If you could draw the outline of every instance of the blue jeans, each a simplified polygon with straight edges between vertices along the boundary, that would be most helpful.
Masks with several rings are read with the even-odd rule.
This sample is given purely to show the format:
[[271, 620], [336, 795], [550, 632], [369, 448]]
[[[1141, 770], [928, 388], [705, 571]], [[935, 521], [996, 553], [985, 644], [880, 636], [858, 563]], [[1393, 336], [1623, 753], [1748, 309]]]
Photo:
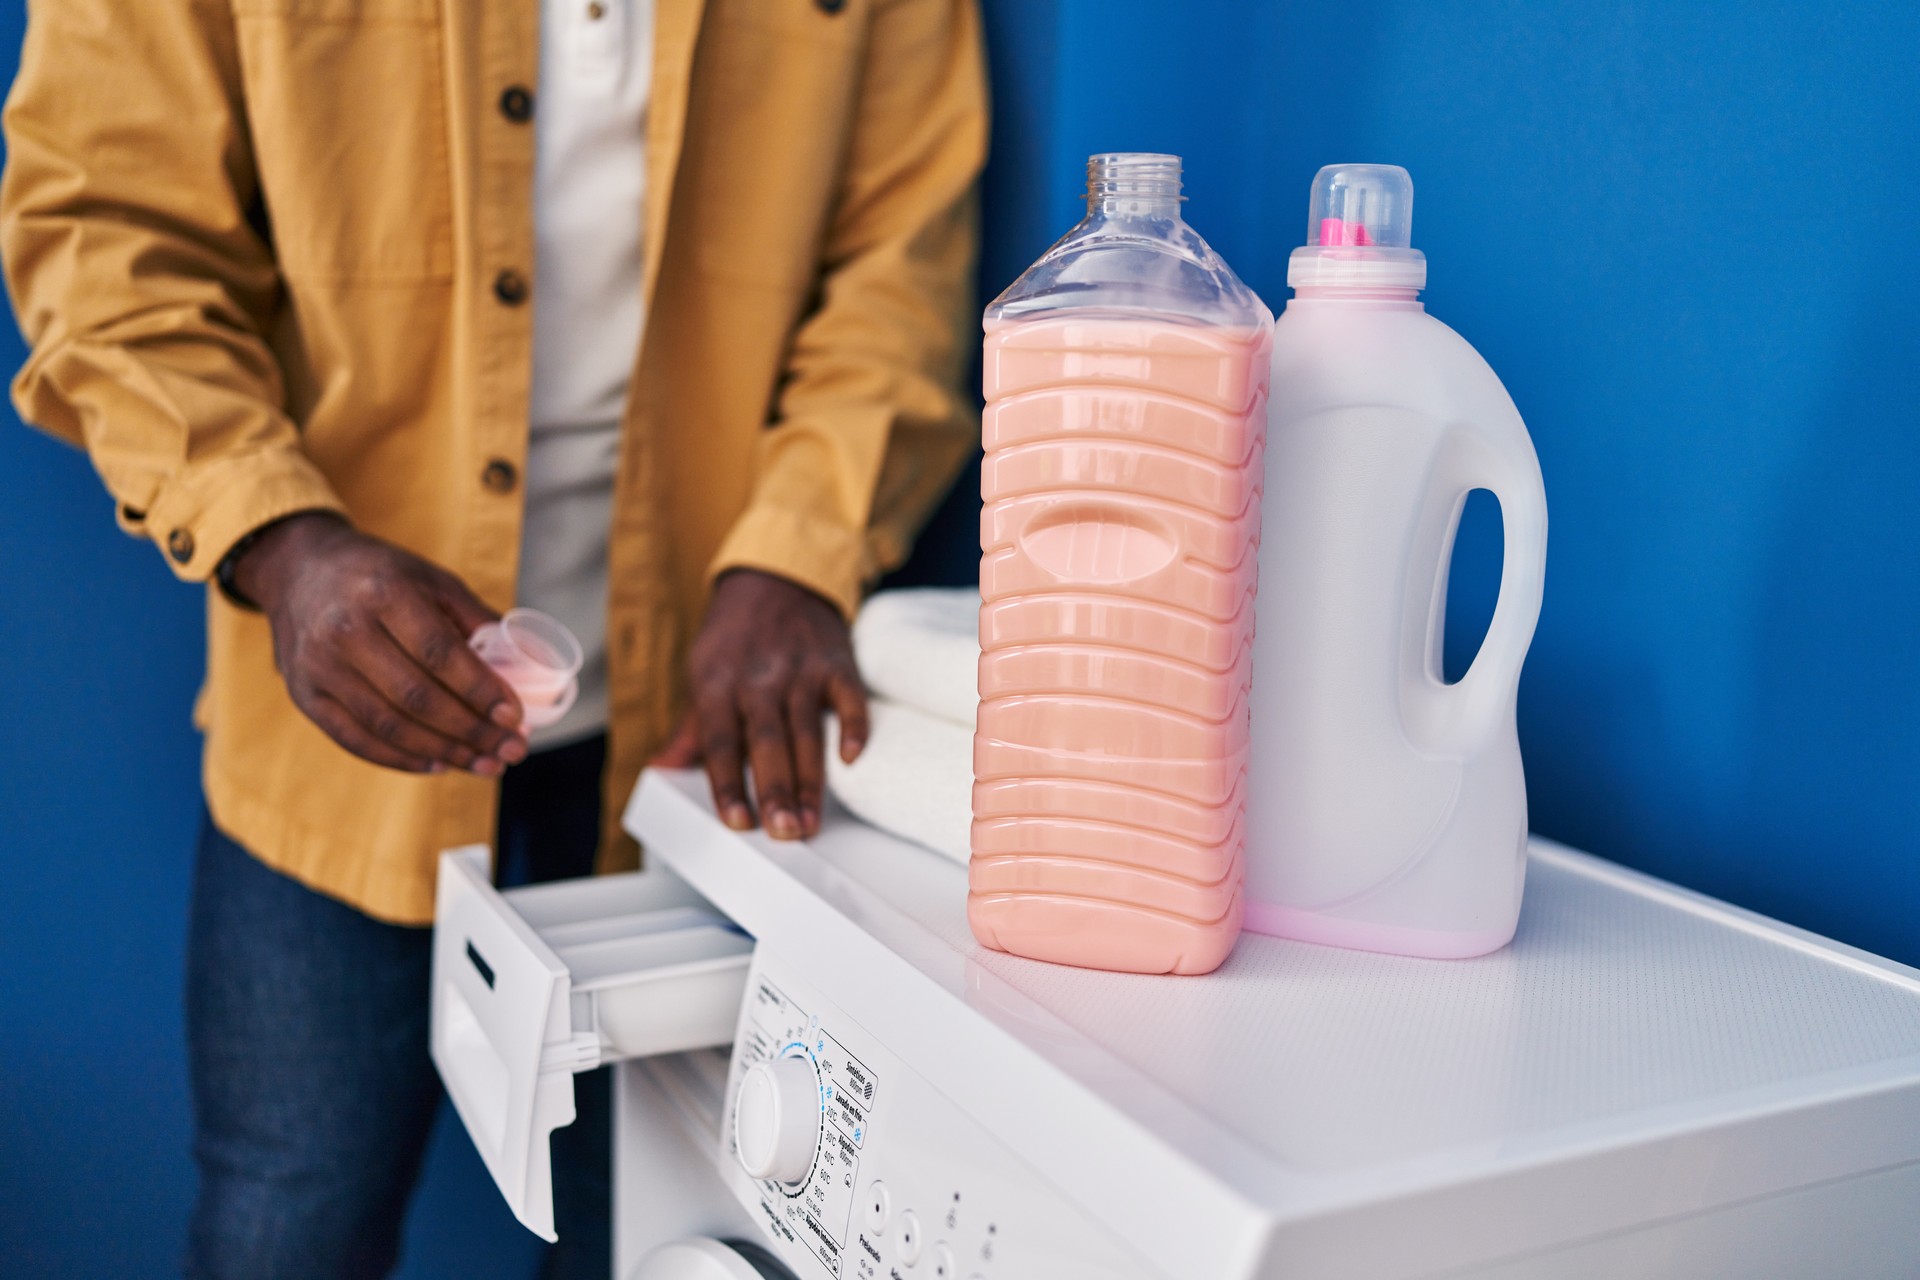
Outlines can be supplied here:
[[[187, 1032], [200, 1184], [190, 1228], [185, 1270], [195, 1280], [341, 1280], [387, 1276], [396, 1264], [404, 1217], [442, 1094], [429, 1054], [430, 930], [382, 923], [267, 868], [208, 822], [202, 831], [194, 883], [187, 960]], [[505, 885], [589, 874], [599, 831], [604, 738], [539, 753], [506, 774], [499, 818], [496, 871]], [[548, 1250], [540, 1275], [555, 1280], [610, 1277], [609, 1080], [604, 1069], [576, 1079], [577, 1121], [553, 1136], [556, 1225], [562, 1242]]]

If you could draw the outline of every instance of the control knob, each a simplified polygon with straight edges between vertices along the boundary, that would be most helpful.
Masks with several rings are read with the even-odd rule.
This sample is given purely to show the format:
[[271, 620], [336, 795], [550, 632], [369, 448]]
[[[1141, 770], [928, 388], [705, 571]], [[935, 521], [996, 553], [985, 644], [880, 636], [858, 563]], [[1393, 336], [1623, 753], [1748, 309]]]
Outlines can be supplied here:
[[810, 1171], [819, 1140], [821, 1125], [820, 1089], [813, 1065], [805, 1057], [789, 1056], [755, 1064], [744, 1072], [735, 1100], [735, 1135], [739, 1161], [749, 1176], [791, 1184], [802, 1182]]

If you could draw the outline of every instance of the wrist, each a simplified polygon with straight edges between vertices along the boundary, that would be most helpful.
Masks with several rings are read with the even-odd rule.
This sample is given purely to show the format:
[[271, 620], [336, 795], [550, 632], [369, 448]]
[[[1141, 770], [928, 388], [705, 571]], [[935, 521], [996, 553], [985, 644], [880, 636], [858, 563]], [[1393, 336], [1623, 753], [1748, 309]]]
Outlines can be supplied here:
[[831, 600], [810, 585], [778, 572], [746, 566], [736, 566], [721, 571], [713, 578], [713, 592], [717, 595], [724, 591], [750, 597], [763, 597], [770, 592], [787, 594], [838, 609]]
[[329, 511], [311, 511], [292, 514], [268, 523], [250, 534], [221, 562], [219, 583], [242, 602], [270, 611], [282, 583], [291, 571], [320, 544], [352, 528], [339, 514]]

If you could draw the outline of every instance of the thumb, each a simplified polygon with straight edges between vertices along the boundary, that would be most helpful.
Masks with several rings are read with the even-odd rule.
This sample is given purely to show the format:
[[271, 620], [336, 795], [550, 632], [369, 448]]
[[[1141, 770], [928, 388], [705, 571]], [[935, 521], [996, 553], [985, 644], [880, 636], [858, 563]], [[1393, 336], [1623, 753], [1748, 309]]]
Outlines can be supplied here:
[[699, 764], [701, 759], [695, 718], [690, 711], [682, 719], [671, 737], [649, 763], [651, 767], [672, 768], [687, 768]]

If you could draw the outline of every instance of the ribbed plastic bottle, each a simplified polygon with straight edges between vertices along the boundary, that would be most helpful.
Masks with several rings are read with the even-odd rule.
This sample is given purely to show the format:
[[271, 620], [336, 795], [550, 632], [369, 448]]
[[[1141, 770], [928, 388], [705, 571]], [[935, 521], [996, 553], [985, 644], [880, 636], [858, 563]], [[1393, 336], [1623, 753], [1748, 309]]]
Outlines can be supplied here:
[[[1540, 468], [1527, 430], [1496, 374], [1463, 338], [1424, 310], [1425, 257], [1411, 246], [1412, 178], [1396, 165], [1339, 165], [1321, 169], [1312, 188], [1307, 246], [1293, 250], [1288, 277], [1295, 292], [1275, 327], [1266, 522], [1255, 668], [1246, 926], [1260, 932], [1349, 947], [1435, 958], [1475, 956], [1505, 945], [1517, 928], [1525, 867], [1527, 803], [1515, 718], [1517, 684], [1542, 601], [1548, 516]], [[1490, 489], [1502, 507], [1504, 550], [1500, 595], [1484, 641], [1465, 676], [1447, 684], [1440, 664], [1450, 553], [1463, 504], [1472, 489]]]
[[1272, 317], [1268, 309], [1181, 217], [1181, 161], [1165, 154], [1102, 154], [1090, 159], [1086, 216], [986, 310], [980, 702], [976, 732], [969, 923], [982, 944], [1030, 958], [1108, 970], [1194, 974], [1214, 970], [1231, 950], [1242, 924], [1249, 686]]

